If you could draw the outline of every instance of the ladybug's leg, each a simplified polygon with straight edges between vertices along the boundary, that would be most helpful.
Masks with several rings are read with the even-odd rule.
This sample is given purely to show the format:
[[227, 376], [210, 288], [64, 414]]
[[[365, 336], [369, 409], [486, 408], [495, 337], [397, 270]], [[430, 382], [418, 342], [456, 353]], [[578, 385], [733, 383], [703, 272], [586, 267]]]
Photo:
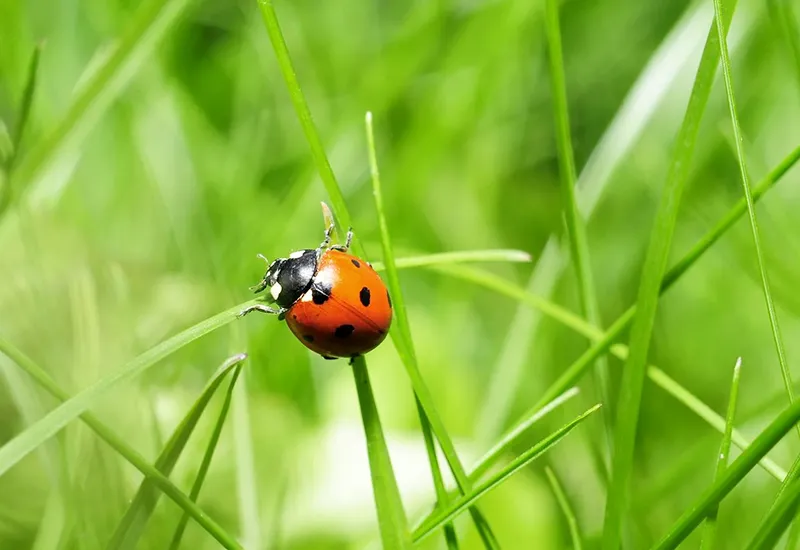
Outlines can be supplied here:
[[349, 228], [346, 236], [345, 245], [335, 245], [331, 246], [331, 249], [346, 252], [349, 250], [352, 240], [353, 236], [353, 232], [352, 228]]
[[242, 317], [253, 311], [258, 311], [267, 314], [276, 314], [281, 315], [287, 311], [283, 308], [277, 309], [261, 304], [255, 304], [245, 308], [238, 313], [237, 317]]

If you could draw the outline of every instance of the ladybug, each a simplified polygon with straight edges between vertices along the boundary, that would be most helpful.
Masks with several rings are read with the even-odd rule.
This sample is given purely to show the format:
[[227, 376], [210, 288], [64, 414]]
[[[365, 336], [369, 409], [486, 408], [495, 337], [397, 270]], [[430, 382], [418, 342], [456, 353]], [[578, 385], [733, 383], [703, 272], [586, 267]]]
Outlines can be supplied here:
[[269, 263], [265, 256], [259, 255], [268, 265], [265, 275], [259, 284], [250, 289], [257, 293], [269, 288], [269, 296], [277, 308], [261, 304], [251, 305], [240, 312], [239, 317], [254, 311], [278, 315], [279, 320], [285, 320], [292, 333], [308, 348], [326, 359], [353, 358], [373, 350], [385, 339], [392, 321], [392, 304], [387, 288], [371, 264], [349, 253], [353, 232], [348, 230], [345, 245], [331, 245], [332, 224], [326, 231], [324, 240], [317, 249], [305, 249], [292, 252], [288, 258], [279, 258]]

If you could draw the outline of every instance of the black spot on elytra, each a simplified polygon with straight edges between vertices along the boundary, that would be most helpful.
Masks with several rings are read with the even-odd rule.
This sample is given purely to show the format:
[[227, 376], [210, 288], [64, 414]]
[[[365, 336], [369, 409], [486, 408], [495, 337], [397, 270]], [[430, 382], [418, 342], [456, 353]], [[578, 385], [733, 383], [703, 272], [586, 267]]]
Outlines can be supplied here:
[[390, 308], [392, 308], [392, 302], [391, 297], [388, 290], [387, 291], [387, 297], [388, 303]]
[[297, 315], [293, 314], [292, 316], [293, 320], [297, 320]]
[[329, 299], [329, 295], [328, 295], [321, 290], [316, 287], [317, 286], [312, 286], [312, 290], [311, 288], [313, 302], [318, 305], [322, 305]]
[[303, 339], [307, 342], [311, 343], [315, 340], [314, 339], [313, 335], [303, 335]]
[[360, 268], [360, 264], [358, 260], [354, 259], [351, 259], [351, 261], [356, 268]]
[[370, 299], [371, 297], [369, 288], [365, 287], [363, 287], [360, 292], [359, 294], [360, 300], [362, 304], [364, 307], [368, 307], [370, 304]]
[[355, 328], [353, 325], [347, 324], [343, 324], [345, 325], [341, 325], [335, 329], [334, 334], [337, 338], [346, 338], [350, 336], [354, 332]]

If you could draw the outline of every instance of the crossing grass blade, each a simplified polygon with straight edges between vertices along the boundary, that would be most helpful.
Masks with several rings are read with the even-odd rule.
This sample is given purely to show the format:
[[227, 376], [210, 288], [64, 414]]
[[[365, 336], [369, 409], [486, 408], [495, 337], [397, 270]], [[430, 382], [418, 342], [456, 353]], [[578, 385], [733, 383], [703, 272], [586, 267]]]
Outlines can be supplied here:
[[[206, 408], [223, 380], [231, 370], [247, 358], [246, 354], [238, 354], [228, 359], [219, 367], [198, 398], [173, 433], [153, 465], [167, 477], [171, 474], [189, 439]], [[136, 547], [147, 523], [160, 497], [160, 493], [151, 480], [144, 478], [130, 505], [118, 524], [107, 546], [108, 550], [131, 549]]]
[[697, 500], [676, 522], [663, 538], [654, 546], [654, 550], [666, 550], [676, 548], [686, 538], [721, 501], [755, 466], [761, 458], [767, 454], [800, 420], [800, 401], [794, 401], [775, 418], [753, 441], [725, 471], [720, 478], [709, 487]]
[[545, 473], [556, 497], [558, 503], [567, 521], [568, 526], [572, 543], [573, 550], [582, 550], [583, 546], [577, 519], [566, 495], [556, 475], [550, 467], [545, 467]]
[[366, 362], [362, 355], [353, 360], [352, 368], [358, 394], [360, 409], [367, 441], [367, 449], [373, 484], [373, 490], [383, 548], [391, 550], [399, 549], [403, 550], [412, 548], [410, 533], [406, 516], [395, 477], [370, 383]]
[[[227, 532], [206, 514], [165, 476], [112, 430], [89, 412], [84, 412], [79, 416], [84, 423], [121, 456], [155, 484], [172, 500], [224, 547], [231, 550], [242, 549], [235, 538]], [[0, 351], [15, 363], [46, 391], [62, 402], [66, 402], [70, 399], [69, 395], [56, 384], [48, 374], [31, 359], [5, 339], [0, 336]]]
[[[468, 492], [471, 488], [469, 479], [443, 423], [435, 409], [432, 397], [424, 382], [420, 372], [413, 343], [398, 273], [395, 265], [394, 254], [385, 214], [372, 123], [372, 114], [367, 112], [365, 119], [368, 151], [374, 199], [378, 216], [388, 289], [392, 298], [394, 319], [392, 329], [390, 334], [411, 381], [420, 409], [422, 430], [432, 428], [441, 445], [444, 454], [462, 493]], [[496, 548], [500, 546], [481, 511], [476, 507], [470, 507], [470, 514], [478, 532], [486, 548]], [[438, 467], [431, 460], [430, 465], [432, 470]]]
[[442, 511], [434, 512], [434, 515], [428, 516], [414, 532], [414, 542], [418, 543], [428, 537], [432, 532], [457, 516], [470, 506], [474, 502], [509, 479], [526, 466], [549, 450], [566, 436], [575, 427], [599, 409], [601, 405], [597, 404], [555, 432], [551, 434], [521, 454], [498, 472], [487, 479], [462, 496], [448, 508]]
[[228, 309], [193, 326], [164, 341], [140, 355], [115, 372], [104, 377], [62, 403], [44, 417], [5, 444], [0, 450], [0, 475], [6, 472], [41, 444], [60, 431], [63, 427], [99, 402], [112, 389], [139, 376], [157, 364], [159, 361], [197, 339], [235, 320], [238, 314], [243, 308], [258, 302], [258, 300], [252, 300]]
[[[614, 326], [606, 333], [586, 322], [569, 311], [491, 273], [461, 265], [438, 265], [431, 268], [435, 271], [448, 274], [449, 276], [473, 283], [507, 296], [536, 309], [580, 334], [597, 342], [592, 349], [602, 346], [624, 362], [629, 356], [628, 346], [620, 344], [612, 345], [609, 334], [615, 330]], [[650, 364], [646, 374], [648, 378], [700, 417], [720, 433], [724, 432], [725, 420], [704, 403], [661, 370]], [[524, 431], [525, 419], [530, 418], [549, 404], [542, 400], [531, 408], [511, 432], [517, 437]], [[770, 460], [765, 458], [762, 467], [780, 481], [785, 479], [785, 471]], [[738, 431], [734, 430], [732, 441], [740, 448], [746, 447], [749, 443]], [[502, 455], [494, 454], [485, 456], [483, 467], [489, 467]], [[550, 396], [554, 387], [562, 388], [563, 376], [545, 393]]]
[[[192, 502], [196, 502], [207, 474], [222, 432], [223, 427], [230, 407], [234, 389], [242, 369], [241, 365], [237, 365], [232, 372], [226, 395], [213, 430], [191, 489], [189, 495]], [[179, 548], [182, 537], [188, 524], [189, 516], [184, 512], [181, 516], [170, 544], [170, 550], [176, 550]]]
[[[739, 384], [741, 368], [741, 357], [736, 362], [734, 367], [729, 398], [724, 431], [717, 460], [715, 472], [714, 481], [718, 481], [726, 468], [730, 451], [733, 428], [738, 397]], [[701, 549], [705, 550], [709, 550], [714, 547], [714, 543], [716, 530], [718, 507], [714, 507], [707, 517], [701, 545]]]
[[[768, 548], [774, 548], [789, 525], [795, 521], [800, 503], [800, 480], [796, 479], [791, 481], [784, 492], [779, 497], [760, 525], [755, 535], [745, 549], [749, 550], [758, 550]], [[784, 548], [791, 549], [796, 547], [788, 543]]]
[[[577, 282], [579, 302], [582, 316], [595, 326], [602, 326], [592, 270], [585, 225], [578, 208], [575, 191], [576, 179], [576, 169], [571, 139], [565, 74], [559, 18], [559, 0], [545, 0], [545, 25], [550, 65], [551, 86], [555, 119], [556, 141], [559, 164], [560, 185], [570, 251]], [[606, 405], [602, 414], [604, 420], [606, 445], [610, 444], [612, 432], [612, 422], [613, 404], [610, 399], [608, 364], [606, 358], [601, 356], [595, 362], [596, 382], [600, 398]]]
[[99, 115], [121, 91], [126, 81], [173, 26], [188, 4], [189, 0], [150, 0], [141, 5], [130, 21], [129, 25], [119, 38], [112, 52], [84, 84], [58, 125], [26, 155], [22, 158], [14, 177], [13, 194], [17, 196], [53, 163], [56, 156], [69, 140], [78, 133], [79, 127], [86, 126], [89, 120]]
[[[621, 544], [623, 523], [627, 511], [628, 495], [643, 384], [646, 371], [647, 359], [662, 281], [668, 258], [682, 193], [688, 177], [700, 123], [707, 104], [717, 67], [719, 50], [718, 37], [713, 24], [709, 31], [683, 122], [676, 138], [672, 160], [657, 211], [645, 259], [636, 303], [637, 307], [631, 329], [629, 355], [622, 374], [614, 434], [612, 467], [605, 512], [602, 546], [603, 550], [618, 550]], [[728, 16], [720, 32], [725, 35], [730, 24]], [[729, 0], [730, 8], [728, 15], [732, 15], [735, 0]]]

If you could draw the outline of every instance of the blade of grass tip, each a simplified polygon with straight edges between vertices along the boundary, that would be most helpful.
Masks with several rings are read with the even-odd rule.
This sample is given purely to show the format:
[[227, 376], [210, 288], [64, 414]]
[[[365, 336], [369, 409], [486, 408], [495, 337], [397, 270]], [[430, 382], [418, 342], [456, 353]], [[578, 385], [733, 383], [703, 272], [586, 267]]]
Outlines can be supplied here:
[[795, 401], [785, 409], [769, 424], [724, 472], [720, 478], [710, 486], [684, 514], [680, 517], [669, 531], [653, 548], [659, 550], [675, 549], [703, 520], [738, 483], [753, 469], [760, 459], [768, 453], [792, 428], [800, 419], [800, 401]]
[[19, 153], [22, 141], [29, 119], [37, 82], [38, 70], [40, 58], [44, 43], [40, 42], [34, 48], [29, 63], [26, 82], [22, 97], [18, 119], [13, 136], [13, 150], [11, 158], [9, 158], [7, 166], [8, 173], [12, 171], [14, 163]]
[[80, 89], [63, 118], [47, 137], [36, 144], [21, 161], [15, 173], [14, 196], [18, 196], [39, 176], [44, 173], [65, 144], [82, 129], [89, 126], [89, 121], [100, 115], [121, 91], [125, 84], [173, 25], [188, 4], [190, 0], [150, 0], [142, 5], [132, 17], [129, 25], [120, 37], [111, 53]]
[[352, 360], [352, 368], [356, 386], [367, 443], [367, 448], [379, 526], [383, 548], [388, 550], [412, 548], [407, 519], [396, 481], [369, 379], [366, 362], [362, 355]]
[[[749, 550], [756, 550], [774, 548], [789, 525], [795, 520], [800, 502], [800, 479], [791, 481], [784, 493], [777, 499], [773, 507], [766, 516], [760, 525], [755, 535], [745, 549]], [[790, 550], [796, 547], [787, 544], [785, 548]]]
[[[426, 450], [431, 467], [431, 471], [436, 495], [436, 506], [443, 509], [447, 507], [450, 499], [445, 488], [437, 457], [435, 443], [431, 431], [430, 425], [418, 399], [415, 399], [421, 423]], [[444, 525], [444, 535], [448, 550], [458, 550], [459, 546], [455, 529], [453, 523], [449, 522]]]
[[[351, 227], [351, 219], [342, 193], [330, 164], [304, 95], [299, 84], [284, 37], [279, 24], [272, 0], [258, 0], [259, 7], [282, 74], [288, 89], [290, 97], [298, 117], [305, 136], [309, 144], [313, 159], [332, 204], [338, 227]], [[363, 252], [358, 241], [357, 235], [354, 239], [354, 245], [359, 252]]]
[[[622, 375], [615, 426], [611, 475], [606, 505], [602, 546], [603, 550], [618, 550], [621, 543], [623, 521], [626, 515], [630, 479], [646, 364], [662, 280], [666, 267], [681, 197], [687, 180], [700, 123], [708, 101], [718, 61], [719, 39], [712, 23], [705, 45], [685, 115], [675, 143], [673, 156], [657, 210], [644, 263], [637, 299], [637, 309], [632, 324], [628, 357]], [[727, 33], [736, 0], [728, 0], [730, 7], [720, 33]]]
[[[230, 406], [235, 386], [241, 372], [242, 366], [238, 364], [233, 371], [224, 400], [207, 446], [190, 492], [189, 497], [193, 502], [197, 501], [199, 494], [208, 472], [212, 459], [220, 438], [222, 431]], [[189, 520], [189, 516], [184, 512], [181, 516], [170, 544], [170, 550], [176, 550], [179, 548], [182, 537]]]
[[[471, 488], [469, 479], [446, 429], [434, 406], [432, 398], [419, 370], [397, 269], [395, 265], [394, 256], [383, 201], [372, 122], [372, 112], [367, 112], [365, 116], [366, 137], [373, 192], [379, 224], [388, 289], [392, 297], [394, 321], [390, 335], [409, 376], [416, 398], [420, 404], [421, 422], [422, 429], [432, 428], [442, 448], [443, 453], [462, 493], [466, 493]], [[470, 514], [477, 530], [486, 548], [498, 548], [499, 544], [482, 512], [476, 507], [470, 509]], [[430, 466], [434, 470], [434, 465], [431, 461]]]
[[[247, 358], [247, 354], [237, 354], [227, 360], [220, 366], [175, 430], [154, 463], [155, 467], [166, 476], [170, 475], [208, 404], [225, 377], [231, 370]], [[107, 549], [130, 549], [136, 547], [147, 523], [160, 497], [160, 493], [151, 481], [145, 478], [140, 485], [131, 503], [120, 521], [107, 545]]]
[[260, 302], [257, 298], [231, 308], [204, 320], [151, 348], [126, 364], [123, 368], [104, 377], [65, 401], [41, 419], [5, 444], [0, 450], [0, 476], [6, 472], [41, 444], [57, 433], [65, 426], [97, 403], [111, 390], [122, 383], [130, 381], [156, 365], [159, 361], [197, 339], [235, 320], [243, 308]]
[[558, 479], [553, 471], [550, 467], [545, 467], [545, 472], [550, 483], [559, 505], [567, 521], [573, 548], [575, 550], [582, 550], [582, 545], [580, 532], [576, 516], [562, 487]]
[[[737, 112], [731, 72], [731, 64], [724, 30], [723, 11], [721, 0], [713, 0], [721, 61], [726, 93], [731, 119], [736, 146], [737, 157], [753, 240], [754, 248], [771, 329], [781, 371], [788, 398], [790, 402], [794, 400], [793, 384], [786, 358], [785, 350], [775, 308], [771, 293], [767, 272], [760, 241], [760, 235], [750, 187], [749, 172], [746, 165], [745, 155], [743, 149], [743, 139]], [[797, 432], [800, 436], [800, 425]]]
[[[715, 471], [714, 482], [718, 481], [726, 468], [730, 451], [733, 428], [738, 397], [740, 375], [741, 357], [737, 359], [734, 367], [728, 403], [724, 432], [720, 446], [720, 450]], [[711, 511], [706, 519], [705, 527], [701, 543], [701, 550], [709, 550], [714, 547], [718, 511], [718, 507], [714, 507]]]
[[[595, 326], [603, 326], [600, 320], [599, 307], [592, 272], [585, 225], [578, 208], [575, 189], [576, 179], [576, 169], [571, 141], [566, 84], [559, 20], [559, 0], [545, 0], [545, 25], [548, 47], [556, 133], [562, 200], [571, 256], [577, 281], [579, 302], [582, 316]], [[608, 364], [604, 357], [598, 357], [595, 363], [596, 382], [600, 398], [606, 405], [602, 413], [605, 429], [605, 442], [609, 451], [611, 441], [613, 404], [610, 399]]]
[[565, 437], [570, 431], [600, 408], [602, 404], [596, 404], [585, 412], [545, 438], [521, 454], [502, 469], [453, 503], [449, 508], [429, 516], [425, 519], [420, 527], [414, 531], [414, 542], [419, 543], [446, 522], [450, 521], [462, 512], [474, 502], [509, 479], [526, 466], [549, 450]]
[[[227, 532], [206, 514], [166, 477], [140, 454], [129, 446], [116, 432], [104, 424], [88, 411], [80, 415], [81, 420], [105, 442], [146, 477], [154, 481], [161, 490], [181, 508], [187, 512], [197, 523], [227, 549], [240, 550], [241, 546], [236, 541], [234, 537]], [[26, 355], [6, 340], [0, 337], [0, 351], [15, 363], [46, 391], [62, 402], [68, 401], [71, 397], [55, 383], [47, 373]]]

